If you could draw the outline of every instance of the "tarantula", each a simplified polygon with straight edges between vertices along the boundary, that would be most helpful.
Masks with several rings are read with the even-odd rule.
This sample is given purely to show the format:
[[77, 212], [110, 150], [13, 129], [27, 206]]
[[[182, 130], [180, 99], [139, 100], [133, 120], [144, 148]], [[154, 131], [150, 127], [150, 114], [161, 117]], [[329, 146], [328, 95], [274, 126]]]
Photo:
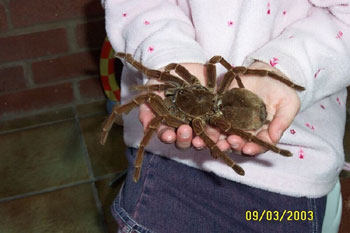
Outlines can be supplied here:
[[[210, 139], [204, 130], [207, 124], [216, 127], [225, 133], [238, 135], [248, 141], [254, 142], [272, 151], [285, 156], [292, 156], [291, 152], [283, 150], [260, 139], [251, 134], [246, 130], [257, 130], [267, 123], [267, 113], [265, 104], [262, 99], [252, 92], [244, 88], [240, 75], [247, 75], [268, 76], [281, 82], [299, 91], [305, 90], [304, 88], [295, 84], [271, 71], [256, 69], [251, 69], [241, 66], [233, 67], [221, 56], [213, 56], [206, 65], [207, 79], [207, 86], [201, 85], [198, 79], [193, 75], [183, 66], [179, 64], [173, 63], [166, 66], [164, 71], [150, 69], [144, 66], [139, 62], [134, 60], [130, 54], [121, 53], [117, 53], [117, 57], [124, 59], [138, 70], [149, 77], [164, 82], [161, 84], [147, 85], [134, 87], [138, 90], [147, 92], [138, 96], [130, 102], [123, 105], [114, 107], [102, 130], [101, 140], [101, 144], [105, 144], [109, 132], [118, 114], [126, 113], [143, 103], [148, 103], [155, 115], [145, 132], [140, 144], [134, 164], [135, 168], [133, 180], [137, 182], [139, 178], [143, 159], [144, 149], [152, 137], [161, 123], [177, 129], [180, 125], [188, 124], [194, 129], [194, 134], [198, 136], [203, 140], [215, 159], [220, 158], [238, 174], [243, 175], [245, 174], [244, 170], [237, 164], [225, 153], [219, 150], [215, 142]], [[216, 63], [223, 65], [227, 70], [219, 86], [215, 90], [216, 84]], [[229, 86], [235, 79], [239, 87], [228, 90]], [[152, 92], [155, 91], [164, 91], [165, 99], [164, 99]], [[170, 70], [174, 70], [179, 76], [171, 75]]]

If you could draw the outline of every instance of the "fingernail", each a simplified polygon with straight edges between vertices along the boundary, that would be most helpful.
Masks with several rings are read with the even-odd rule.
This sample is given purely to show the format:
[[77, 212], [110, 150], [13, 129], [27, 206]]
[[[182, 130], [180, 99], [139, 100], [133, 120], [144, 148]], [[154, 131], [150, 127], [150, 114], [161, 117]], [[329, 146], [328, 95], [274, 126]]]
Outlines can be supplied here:
[[164, 143], [172, 143], [173, 142], [172, 137], [171, 135], [166, 135], [168, 136], [163, 136], [162, 138]]
[[231, 144], [231, 147], [235, 149], [236, 149], [240, 146], [237, 144]]
[[243, 153], [248, 155], [252, 155], [252, 151], [253, 152], [251, 149], [247, 149], [243, 151]]
[[183, 133], [182, 135], [181, 133], [181, 138], [186, 139], [190, 137], [190, 133]]

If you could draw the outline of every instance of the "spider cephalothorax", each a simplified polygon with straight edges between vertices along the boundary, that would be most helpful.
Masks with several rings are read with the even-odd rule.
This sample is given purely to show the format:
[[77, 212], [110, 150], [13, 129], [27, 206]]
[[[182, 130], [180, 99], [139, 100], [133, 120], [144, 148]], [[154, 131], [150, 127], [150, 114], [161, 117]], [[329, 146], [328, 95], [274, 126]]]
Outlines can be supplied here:
[[[166, 66], [164, 71], [152, 70], [144, 66], [139, 62], [134, 60], [130, 54], [118, 53], [117, 56], [124, 59], [137, 69], [149, 77], [162, 82], [161, 84], [138, 86], [134, 88], [147, 92], [138, 96], [130, 102], [120, 106], [116, 106], [107, 120], [102, 130], [101, 143], [104, 144], [107, 138], [109, 132], [118, 114], [126, 113], [143, 103], [147, 103], [153, 111], [156, 116], [151, 121], [140, 143], [135, 162], [134, 182], [138, 181], [140, 174], [144, 151], [145, 147], [160, 124], [164, 124], [176, 128], [183, 124], [188, 124], [194, 129], [194, 134], [200, 137], [205, 143], [214, 158], [220, 158], [239, 175], [244, 175], [244, 170], [238, 165], [225, 153], [219, 150], [215, 142], [210, 139], [204, 130], [207, 124], [216, 127], [226, 134], [235, 134], [240, 136], [248, 141], [254, 142], [268, 149], [284, 156], [293, 156], [290, 152], [277, 147], [261, 140], [245, 130], [256, 130], [261, 128], [264, 124], [268, 123], [266, 107], [262, 99], [258, 96], [245, 88], [239, 76], [249, 74], [261, 76], [268, 76], [280, 81], [293, 88], [300, 91], [305, 89], [295, 84], [271, 71], [254, 69], [249, 69], [241, 66], [233, 68], [227, 61], [220, 56], [213, 56], [206, 65], [207, 75], [207, 86], [201, 85], [198, 79], [193, 75], [182, 65], [173, 63]], [[216, 63], [223, 65], [227, 70], [219, 86], [216, 89]], [[164, 91], [165, 95], [164, 99], [152, 92], [155, 91]], [[237, 83], [239, 88], [228, 89], [234, 79]], [[169, 73], [173, 69], [181, 78]]]

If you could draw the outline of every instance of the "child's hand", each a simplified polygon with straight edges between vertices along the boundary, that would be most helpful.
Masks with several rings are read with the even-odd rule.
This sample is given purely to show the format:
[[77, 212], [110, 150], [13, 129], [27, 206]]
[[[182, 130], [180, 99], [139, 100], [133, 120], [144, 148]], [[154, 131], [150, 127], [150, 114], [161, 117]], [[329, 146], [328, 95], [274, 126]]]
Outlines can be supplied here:
[[[243, 76], [242, 80], [246, 88], [252, 91], [261, 97], [264, 101], [266, 105], [268, 113], [268, 118], [272, 121], [269, 125], [262, 128], [256, 135], [258, 138], [275, 145], [279, 140], [283, 132], [289, 127], [300, 107], [300, 102], [296, 93], [293, 89], [278, 81], [268, 77], [248, 76]], [[204, 141], [197, 136], [193, 138], [193, 133], [192, 128], [188, 125], [183, 125], [178, 128], [176, 132], [173, 128], [163, 125], [158, 128], [158, 138], [164, 143], [171, 143], [176, 142], [177, 147], [182, 148], [186, 148], [192, 145], [194, 148], [201, 149], [205, 147]], [[241, 151], [246, 154], [255, 155], [264, 152], [266, 149], [254, 143], [248, 142], [236, 135], [231, 135], [227, 137], [214, 128], [207, 126], [206, 131], [209, 136], [217, 145], [223, 151], [231, 149]], [[183, 64], [188, 70], [200, 80], [203, 85], [205, 84], [205, 69], [203, 65], [197, 64]], [[145, 130], [154, 115], [148, 105], [141, 104], [139, 118]], [[264, 63], [256, 62], [249, 68], [262, 69], [267, 69], [277, 71], [270, 66]], [[147, 84], [155, 84], [160, 82], [151, 79]], [[234, 81], [231, 87], [238, 87]], [[163, 93], [156, 93], [163, 97]]]
[[[263, 77], [253, 76], [251, 75], [242, 77], [242, 81], [246, 88], [250, 90], [262, 98], [266, 105], [268, 113], [268, 118], [271, 122], [267, 125], [263, 126], [261, 130], [255, 135], [259, 138], [267, 142], [275, 145], [280, 139], [283, 133], [291, 124], [299, 110], [300, 106], [300, 101], [295, 90], [282, 83], [267, 76]], [[252, 142], [247, 142], [239, 136], [233, 135], [229, 135], [227, 141], [234, 150], [243, 152], [245, 154], [254, 155], [262, 153], [267, 150], [266, 149]], [[282, 75], [278, 70], [265, 63], [260, 62], [256, 62], [249, 68], [272, 70]]]
[[[191, 142], [194, 147], [199, 149], [204, 148], [205, 144], [199, 137], [193, 137], [193, 133], [192, 128], [188, 125], [183, 125], [178, 128], [176, 132], [173, 128], [163, 125], [158, 128], [158, 136], [160, 140], [164, 143], [171, 143], [176, 142], [177, 147], [182, 148], [187, 148], [191, 146]], [[200, 81], [204, 86], [205, 82], [205, 69], [204, 65], [198, 64], [191, 64], [187, 63], [185, 64], [181, 64], [189, 70], [191, 74], [195, 75]], [[147, 104], [141, 104], [140, 109], [139, 118], [145, 130], [151, 120], [154, 116], [151, 110]], [[219, 132], [211, 127], [207, 127], [206, 131], [208, 135], [213, 141], [217, 142], [219, 137]], [[147, 83], [147, 85], [161, 83], [151, 78]], [[154, 92], [157, 94], [164, 98], [164, 94], [161, 92]], [[228, 143], [225, 144], [227, 149], [230, 147]]]

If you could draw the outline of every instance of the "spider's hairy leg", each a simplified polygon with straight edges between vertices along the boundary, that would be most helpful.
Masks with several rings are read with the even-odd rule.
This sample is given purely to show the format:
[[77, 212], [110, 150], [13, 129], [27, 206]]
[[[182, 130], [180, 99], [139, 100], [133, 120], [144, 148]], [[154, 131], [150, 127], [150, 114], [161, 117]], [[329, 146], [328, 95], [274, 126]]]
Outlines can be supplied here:
[[258, 138], [252, 134], [244, 131], [240, 129], [234, 128], [231, 126], [229, 122], [225, 121], [225, 119], [221, 117], [212, 117], [209, 121], [210, 125], [212, 125], [218, 127], [218, 128], [226, 133], [230, 134], [234, 134], [239, 136], [250, 142], [253, 142], [265, 148], [274, 152], [282, 155], [288, 157], [292, 156], [292, 154], [290, 151], [281, 149], [277, 147]]
[[216, 72], [216, 68], [215, 63], [213, 63], [210, 61], [213, 59], [209, 59], [211, 60], [205, 65], [206, 66], [207, 82], [207, 86], [211, 88], [215, 88], [216, 84], [216, 76], [217, 76]]
[[116, 55], [117, 57], [125, 59], [125, 61], [129, 63], [142, 73], [151, 78], [158, 79], [156, 80], [167, 82], [174, 84], [178, 86], [182, 86], [186, 83], [184, 81], [176, 76], [172, 75], [168, 72], [151, 69], [148, 68], [144, 66], [139, 62], [133, 59], [132, 54], [118, 53]]
[[172, 64], [168, 64], [165, 68], [165, 72], [170, 72], [171, 70], [175, 70], [175, 72], [187, 82], [190, 84], [200, 84], [200, 82], [197, 78], [197, 77], [191, 74], [185, 67], [180, 64], [176, 63], [170, 63]]
[[177, 128], [181, 126], [181, 125], [188, 124], [188, 122], [186, 122], [176, 117], [170, 115], [167, 115], [163, 116], [164, 120], [163, 122], [168, 126], [175, 128]]
[[100, 142], [103, 146], [104, 145], [107, 139], [110, 130], [114, 123], [116, 119], [116, 116], [123, 113], [127, 113], [133, 109], [133, 108], [138, 106], [143, 103], [149, 98], [154, 95], [156, 94], [152, 93], [146, 93], [148, 94], [141, 95], [137, 97], [128, 103], [121, 105], [117, 106], [117, 105], [113, 107], [112, 112], [107, 119], [102, 129], [102, 133], [100, 138]]
[[199, 118], [197, 118], [192, 121], [192, 126], [195, 133], [195, 134], [201, 138], [210, 150], [212, 156], [216, 159], [219, 157], [238, 174], [243, 176], [245, 174], [244, 170], [231, 159], [227, 154], [223, 152], [216, 146], [215, 142], [211, 140], [204, 130], [205, 126], [206, 126], [204, 121]]
[[160, 96], [154, 94], [145, 101], [150, 105], [150, 107], [155, 113], [156, 117], [152, 119], [145, 132], [144, 136], [141, 141], [134, 164], [135, 168], [133, 180], [137, 182], [140, 176], [141, 168], [143, 159], [144, 151], [145, 146], [147, 145], [155, 132], [161, 123], [164, 123], [169, 126], [177, 128], [181, 125], [186, 123], [179, 119], [170, 115], [164, 102]]
[[155, 94], [154, 94], [151, 96], [146, 101], [149, 105], [152, 110], [155, 114], [157, 116], [164, 116], [169, 114], [167, 107], [163, 99], [159, 96]]
[[[223, 66], [229, 71], [233, 69], [232, 68], [231, 64], [227, 61], [221, 56], [214, 56], [209, 60], [208, 65], [209, 71], [207, 70], [208, 72], [212, 72], [214, 71], [210, 71], [215, 69], [214, 65], [217, 63], [219, 63]], [[239, 76], [237, 75], [236, 74], [234, 78], [235, 78], [239, 87], [240, 88], [244, 88], [244, 86]], [[211, 74], [211, 75], [215, 75], [216, 78], [216, 72], [215, 70], [215, 74]], [[231, 83], [226, 84], [229, 86], [230, 86]], [[209, 77], [209, 73], [207, 73], [208, 78]], [[231, 82], [233, 81], [232, 79]]]
[[213, 64], [220, 63], [222, 65], [228, 70], [232, 69], [232, 67], [230, 63], [225, 60], [222, 56], [213, 56], [209, 61], [208, 63]]
[[305, 89], [305, 88], [296, 84], [282, 76], [279, 75], [275, 72], [262, 69], [250, 69], [242, 66], [238, 66], [233, 68], [233, 71], [238, 74], [247, 75], [254, 75], [262, 77], [267, 76], [268, 76], [273, 79], [277, 80], [294, 89], [298, 91], [304, 91]]
[[174, 116], [170, 115], [170, 114], [166, 105], [164, 101], [161, 97], [157, 95], [154, 95], [149, 98], [145, 101], [150, 105], [150, 107], [154, 112], [157, 116], [161, 116], [164, 123], [169, 126], [172, 127], [177, 128], [182, 125], [184, 124], [188, 124], [188, 122], [186, 122]]
[[162, 92], [160, 91], [165, 91], [171, 88], [175, 88], [177, 86], [170, 84], [154, 84], [152, 85], [140, 85], [132, 87], [133, 90], [144, 91], [150, 92], [155, 91], [157, 91]]
[[227, 71], [229, 72], [226, 72], [217, 90], [217, 93], [220, 94], [221, 94], [227, 90], [232, 82], [235, 78], [236, 77], [235, 73], [231, 70]]
[[158, 116], [154, 118], [153, 118], [150, 123], [147, 129], [146, 130], [144, 135], [140, 143], [140, 145], [137, 152], [136, 158], [134, 164], [135, 169], [133, 178], [134, 182], [137, 182], [139, 179], [141, 171], [142, 161], [143, 163], [144, 149], [145, 147], [149, 142], [155, 132], [159, 126], [162, 122], [164, 117]]

